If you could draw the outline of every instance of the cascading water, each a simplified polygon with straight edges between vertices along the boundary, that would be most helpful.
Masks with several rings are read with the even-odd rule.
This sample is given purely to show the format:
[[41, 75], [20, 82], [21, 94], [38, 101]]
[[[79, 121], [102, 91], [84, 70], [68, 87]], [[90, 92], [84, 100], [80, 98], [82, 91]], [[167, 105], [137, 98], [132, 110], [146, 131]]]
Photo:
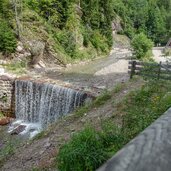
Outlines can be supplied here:
[[[33, 125], [37, 125], [37, 127], [36, 134], [42, 128], [46, 127], [50, 124], [54, 122], [60, 117], [66, 115], [70, 113], [77, 107], [82, 106], [87, 98], [87, 94], [85, 93], [68, 88], [63, 87], [45, 83], [38, 83], [30, 81], [16, 80], [15, 83], [15, 111], [16, 119], [20, 121], [20, 125], [22, 122], [29, 123], [29, 127], [25, 131], [29, 129], [30, 127], [30, 129], [34, 130], [36, 126], [33, 129]], [[30, 123], [33, 123], [31, 127]], [[12, 127], [10, 131], [13, 129]], [[31, 134], [35, 134], [35, 131], [34, 133]]]

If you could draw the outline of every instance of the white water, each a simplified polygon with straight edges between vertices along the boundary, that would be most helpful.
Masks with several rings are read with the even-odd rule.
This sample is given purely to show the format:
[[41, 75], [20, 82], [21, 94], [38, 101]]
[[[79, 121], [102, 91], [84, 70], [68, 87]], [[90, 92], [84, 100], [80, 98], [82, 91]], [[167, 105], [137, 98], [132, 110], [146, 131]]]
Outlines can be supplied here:
[[21, 126], [21, 125], [25, 127], [24, 131], [21, 132], [20, 135], [24, 135], [26, 134], [30, 137], [28, 138], [32, 138], [43, 130], [41, 124], [37, 123], [27, 123], [21, 120], [17, 120], [13, 122], [10, 126], [8, 130], [8, 133], [11, 133], [15, 130], [20, 126]]
[[[76, 108], [84, 104], [85, 100], [86, 100], [87, 96], [85, 93], [68, 88], [63, 87], [44, 83], [38, 83], [30, 81], [26, 81], [16, 80], [15, 83], [15, 112], [16, 118], [18, 122], [17, 124], [26, 126], [25, 130], [19, 134], [24, 134], [29, 132], [31, 130], [35, 130], [32, 132], [30, 132], [30, 137], [32, 137], [37, 133], [38, 133], [49, 125], [54, 122], [59, 118], [70, 113]], [[11, 131], [15, 129], [15, 127], [16, 123], [11, 126], [9, 131]]]

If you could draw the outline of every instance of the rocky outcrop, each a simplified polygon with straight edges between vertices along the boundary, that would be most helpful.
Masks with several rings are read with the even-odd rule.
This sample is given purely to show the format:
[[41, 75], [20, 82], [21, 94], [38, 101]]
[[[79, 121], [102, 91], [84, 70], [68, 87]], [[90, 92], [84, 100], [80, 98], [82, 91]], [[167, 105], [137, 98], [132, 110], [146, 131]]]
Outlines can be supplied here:
[[30, 42], [30, 47], [31, 59], [32, 57], [31, 62], [31, 64], [33, 67], [37, 65], [41, 60], [43, 57], [43, 55], [45, 47], [45, 43], [42, 43], [44, 42], [33, 40], [35, 41]]
[[122, 31], [123, 30], [121, 24], [121, 18], [120, 20], [119, 16], [114, 19], [116, 20], [113, 20], [112, 24], [112, 28], [113, 32], [117, 33], [118, 32]]

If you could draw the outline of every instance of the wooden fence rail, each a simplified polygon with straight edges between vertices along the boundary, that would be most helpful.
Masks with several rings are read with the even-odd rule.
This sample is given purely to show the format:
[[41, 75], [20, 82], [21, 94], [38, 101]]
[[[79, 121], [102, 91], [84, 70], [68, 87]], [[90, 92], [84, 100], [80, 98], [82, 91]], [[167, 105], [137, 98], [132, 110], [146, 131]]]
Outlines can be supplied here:
[[160, 79], [171, 80], [171, 65], [167, 64], [162, 64], [162, 62], [161, 61], [158, 65], [158, 63], [151, 63], [135, 61], [129, 61], [128, 72], [130, 74], [130, 78], [132, 79], [134, 75], [139, 75], [143, 76], [147, 78], [158, 79], [158, 80]]
[[155, 121], [152, 125], [147, 128], [118, 152], [108, 161], [100, 168], [96, 171], [171, 171], [171, 117], [171, 107], [165, 114]]

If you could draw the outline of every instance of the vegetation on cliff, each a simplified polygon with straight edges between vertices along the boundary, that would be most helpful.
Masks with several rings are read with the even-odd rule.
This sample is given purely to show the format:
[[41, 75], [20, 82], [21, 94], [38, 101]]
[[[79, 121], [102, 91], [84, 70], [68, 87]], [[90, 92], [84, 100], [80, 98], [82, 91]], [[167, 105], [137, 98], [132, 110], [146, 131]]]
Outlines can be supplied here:
[[108, 53], [111, 48], [113, 43], [112, 30], [112, 22], [119, 18], [122, 29], [119, 34], [125, 34], [132, 39], [137, 34], [142, 32], [149, 38], [156, 43], [164, 44], [167, 41], [171, 34], [171, 25], [170, 21], [171, 17], [171, 4], [170, 0], [147, 0], [109, 0], [105, 1], [101, 0], [74, 0], [70, 1], [64, 0], [44, 0], [40, 1], [34, 0], [25, 0], [21, 1], [17, 0], [0, 0], [1, 7], [0, 8], [0, 19], [2, 24], [0, 28], [1, 41], [0, 42], [0, 51], [6, 54], [14, 52], [16, 48], [16, 42], [18, 38], [25, 43], [31, 40], [38, 40], [46, 43], [46, 52], [53, 51], [58, 60], [65, 62], [68, 62], [74, 59], [93, 58], [99, 55]]

